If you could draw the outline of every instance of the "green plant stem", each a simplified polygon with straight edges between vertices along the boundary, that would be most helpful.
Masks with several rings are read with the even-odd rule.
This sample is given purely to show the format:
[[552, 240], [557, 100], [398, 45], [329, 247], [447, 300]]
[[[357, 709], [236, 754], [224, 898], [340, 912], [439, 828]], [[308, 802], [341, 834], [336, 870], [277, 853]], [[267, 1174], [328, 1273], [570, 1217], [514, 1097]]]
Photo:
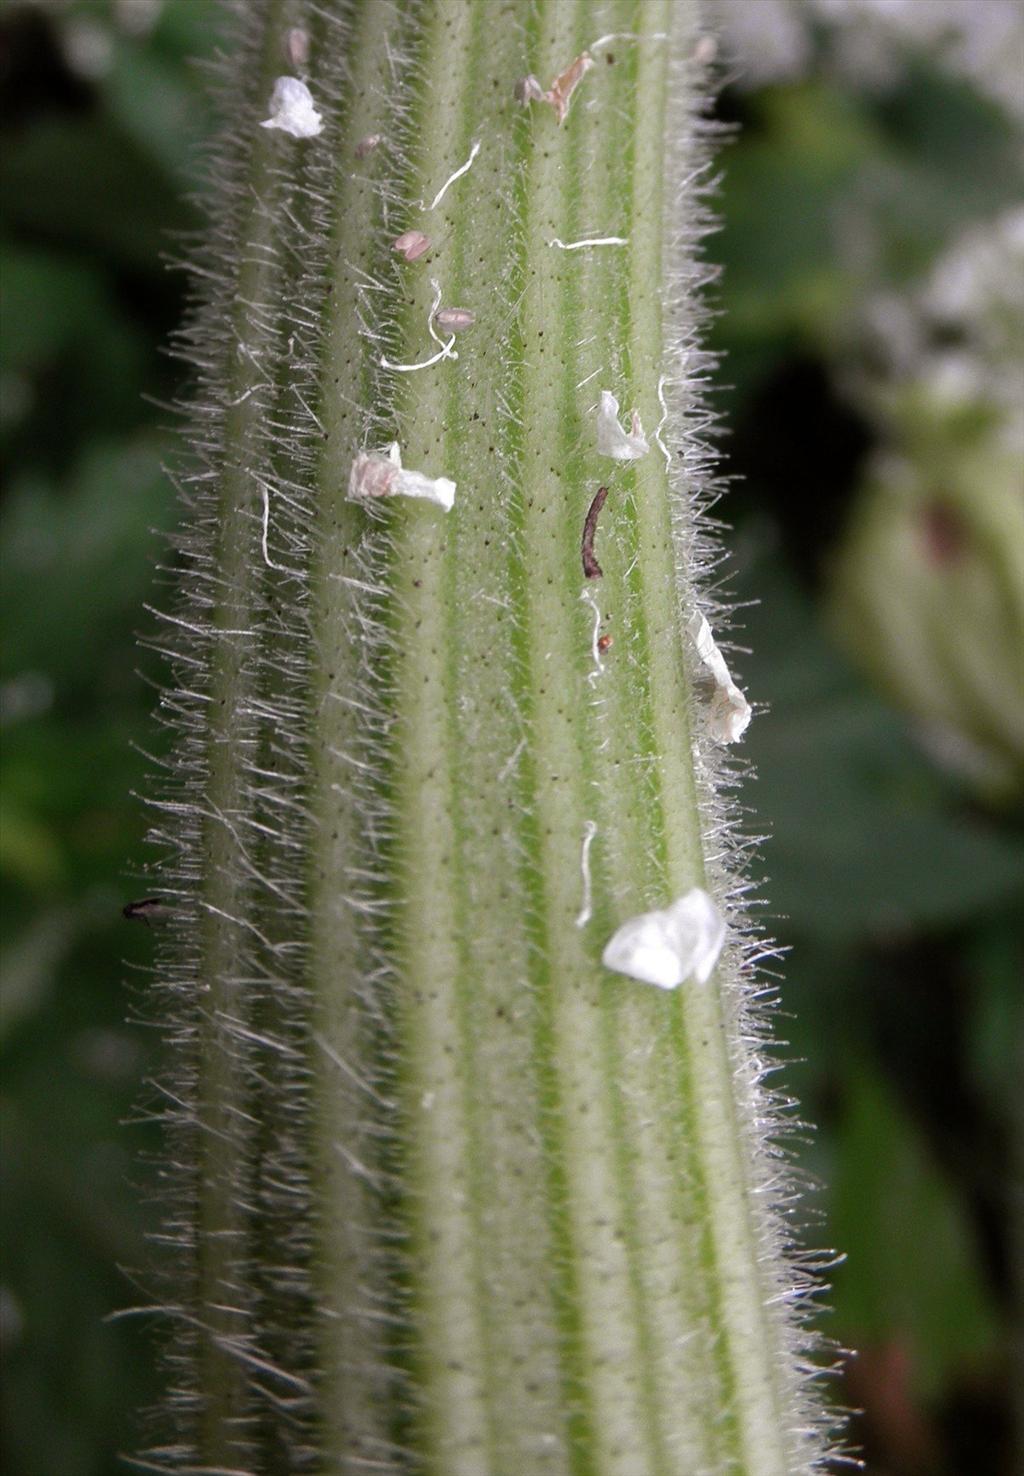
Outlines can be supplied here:
[[[601, 949], [620, 922], [701, 885], [727, 904], [708, 776], [716, 766], [701, 732], [683, 629], [694, 602], [696, 493], [681, 452], [693, 393], [680, 355], [692, 320], [678, 238], [697, 231], [692, 86], [697, 0], [439, 0], [313, 5], [260, 6], [261, 62], [246, 205], [238, 222], [237, 335], [256, 355], [226, 374], [232, 400], [220, 426], [220, 626], [259, 634], [212, 639], [203, 861], [197, 1114], [206, 1132], [199, 1176], [196, 1400], [189, 1470], [423, 1471], [438, 1476], [664, 1476], [703, 1471], [788, 1476], [817, 1462], [817, 1437], [806, 1429], [779, 1229], [765, 1194], [772, 1170], [746, 1029], [737, 937], [708, 985], [661, 991], [604, 970]], [[257, 129], [290, 23], [310, 32], [310, 87], [327, 124], [323, 137], [299, 141]], [[394, 440], [406, 466], [458, 483], [453, 511], [398, 498], [371, 505], [344, 496], [355, 454]], [[599, 458], [592, 410], [603, 388], [664, 433], [635, 464]], [[516, 81], [533, 72], [545, 86], [589, 47], [595, 55], [561, 126], [548, 102], [515, 103]], [[427, 360], [436, 281], [444, 303], [476, 314], [453, 355], [414, 373], [387, 367]], [[610, 488], [597, 535], [603, 578], [584, 580], [580, 549], [584, 516], [600, 483]], [[429, 253], [408, 263], [391, 246], [406, 228], [430, 237]], [[275, 522], [261, 545], [252, 492], [266, 486]], [[290, 1239], [286, 1219], [309, 1202], [309, 1227]], [[622, 240], [568, 251], [556, 245], [594, 236]], [[249, 823], [260, 838], [250, 857], [239, 838]], [[304, 884], [301, 910], [286, 905], [297, 875]], [[304, 1404], [308, 1347], [315, 1422]]]

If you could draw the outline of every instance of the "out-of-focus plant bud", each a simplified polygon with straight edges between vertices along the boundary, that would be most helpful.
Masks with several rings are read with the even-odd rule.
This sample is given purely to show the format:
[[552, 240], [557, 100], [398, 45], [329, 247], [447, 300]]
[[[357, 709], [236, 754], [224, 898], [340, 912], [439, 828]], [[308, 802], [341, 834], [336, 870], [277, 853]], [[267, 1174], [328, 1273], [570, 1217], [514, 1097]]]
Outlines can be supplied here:
[[988, 799], [1006, 802], [1024, 789], [1024, 494], [1021, 459], [1016, 436], [994, 431], [954, 439], [934, 426], [924, 438], [919, 420], [905, 453], [878, 463], [861, 495], [836, 562], [832, 599], [835, 630], [853, 656], [918, 723], [922, 739], [942, 764], [956, 769]]

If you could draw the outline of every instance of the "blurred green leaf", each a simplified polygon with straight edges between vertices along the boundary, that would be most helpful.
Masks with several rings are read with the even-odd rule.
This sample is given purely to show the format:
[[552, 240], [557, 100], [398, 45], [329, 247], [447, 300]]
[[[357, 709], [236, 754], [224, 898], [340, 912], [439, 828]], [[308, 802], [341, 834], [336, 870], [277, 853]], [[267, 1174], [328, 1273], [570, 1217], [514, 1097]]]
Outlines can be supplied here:
[[886, 270], [896, 279], [926, 270], [935, 255], [964, 225], [992, 214], [1024, 194], [1024, 170], [1019, 123], [996, 103], [977, 92], [966, 79], [936, 65], [921, 52], [905, 55], [898, 86], [865, 98], [862, 105], [877, 129], [884, 168], [872, 191], [880, 209]]
[[65, 878], [65, 858], [60, 841], [49, 826], [20, 803], [16, 785], [10, 783], [9, 775], [5, 775], [4, 793], [0, 797], [0, 876], [41, 891], [52, 889]]
[[834, 1335], [857, 1346], [895, 1344], [909, 1353], [913, 1380], [920, 1395], [933, 1397], [997, 1349], [997, 1318], [981, 1270], [962, 1201], [931, 1159], [915, 1127], [883, 1080], [863, 1064], [849, 1073], [830, 1194], [830, 1232], [847, 1253], [847, 1261], [834, 1272]]
[[5, 370], [38, 371], [68, 343], [94, 332], [98, 319], [107, 308], [95, 274], [73, 258], [57, 252], [21, 248], [11, 243], [0, 244], [0, 313], [4, 329], [0, 339], [0, 364]]
[[858, 679], [822, 634], [820, 619], [778, 562], [764, 561], [746, 575], [761, 601], [745, 621], [757, 656], [750, 687], [753, 698], [771, 704], [751, 725], [745, 744], [759, 775], [756, 810], [773, 835], [768, 850], [772, 909], [784, 917], [783, 936], [803, 933], [837, 941], [905, 935], [916, 928], [950, 927], [974, 915], [995, 911], [1024, 890], [1019, 846], [993, 823], [969, 812], [958, 786], [926, 764], [900, 718]]
[[6, 572], [0, 603], [6, 635], [2, 670], [11, 675], [28, 669], [42, 671], [59, 681], [77, 682], [96, 672], [98, 662], [109, 662], [120, 644], [124, 660], [135, 665], [131, 629], [151, 592], [154, 565], [162, 549], [152, 530], [167, 525], [173, 496], [161, 469], [168, 442], [152, 433], [88, 447], [63, 488], [33, 474], [14, 482], [0, 515], [0, 551]]
[[815, 335], [832, 321], [845, 300], [847, 288], [834, 243], [838, 206], [875, 146], [870, 127], [850, 95], [812, 82], [796, 86], [764, 90], [755, 100], [756, 119], [724, 155], [725, 185], [729, 203], [729, 230], [715, 242], [715, 256], [723, 266], [730, 310], [720, 329], [726, 344], [795, 330]]
[[968, 1052], [968, 1065], [979, 1093], [1010, 1122], [1019, 1110], [1024, 1060], [1024, 991], [1020, 985], [1024, 975], [1024, 940], [1017, 926], [1005, 926], [982, 931], [972, 939], [968, 952], [975, 988]]
[[48, 245], [71, 242], [77, 247], [93, 250], [124, 267], [149, 272], [168, 244], [168, 232], [195, 224], [191, 209], [178, 203], [168, 177], [124, 130], [111, 120], [93, 115], [84, 119], [46, 118], [7, 141], [0, 155], [0, 194], [4, 198], [7, 230]]
[[105, 104], [118, 125], [183, 189], [193, 187], [200, 145], [204, 142], [212, 122], [208, 100], [198, 74], [186, 73], [152, 49], [143, 48], [129, 42], [120, 43], [115, 64], [104, 87]]
[[[59, 962], [69, 945], [74, 933], [73, 913], [64, 907], [44, 909], [20, 933], [18, 937], [0, 950], [0, 967], [5, 985], [0, 995], [0, 1044], [4, 1041], [13, 1027], [37, 1008], [47, 997]], [[4, 856], [3, 871], [10, 869]]]

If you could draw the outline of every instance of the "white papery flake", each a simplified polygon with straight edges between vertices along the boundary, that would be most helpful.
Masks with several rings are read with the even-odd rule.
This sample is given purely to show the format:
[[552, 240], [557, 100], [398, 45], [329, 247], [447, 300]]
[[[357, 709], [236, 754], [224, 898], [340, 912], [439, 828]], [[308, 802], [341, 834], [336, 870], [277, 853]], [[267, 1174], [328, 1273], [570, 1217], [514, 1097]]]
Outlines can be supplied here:
[[631, 432], [624, 431], [619, 420], [619, 404], [615, 396], [607, 389], [601, 392], [597, 415], [597, 449], [600, 454], [619, 461], [627, 461], [637, 459], [647, 454], [650, 448], [644, 434], [638, 411], [631, 412]]
[[260, 126], [285, 132], [296, 138], [307, 138], [319, 135], [322, 131], [322, 118], [315, 108], [312, 96], [306, 84], [298, 78], [290, 76], [280, 76], [275, 82], [270, 103], [270, 117], [262, 121]]
[[457, 484], [444, 477], [432, 478], [416, 471], [402, 468], [399, 444], [392, 443], [387, 453], [371, 452], [358, 452], [351, 470], [348, 495], [351, 501], [396, 496], [405, 496], [430, 501], [448, 511], [452, 508]]
[[718, 743], [733, 743], [739, 741], [749, 724], [752, 712], [749, 702], [732, 678], [724, 658], [716, 643], [706, 618], [698, 612], [689, 621], [688, 630], [695, 643], [698, 655], [714, 680], [715, 690], [710, 703], [707, 721], [708, 732]]
[[726, 935], [725, 920], [713, 900], [703, 889], [695, 887], [665, 909], [648, 912], [629, 919], [614, 934], [604, 949], [601, 960], [606, 968], [664, 989], [674, 989], [691, 978], [704, 985], [710, 977], [720, 956]]

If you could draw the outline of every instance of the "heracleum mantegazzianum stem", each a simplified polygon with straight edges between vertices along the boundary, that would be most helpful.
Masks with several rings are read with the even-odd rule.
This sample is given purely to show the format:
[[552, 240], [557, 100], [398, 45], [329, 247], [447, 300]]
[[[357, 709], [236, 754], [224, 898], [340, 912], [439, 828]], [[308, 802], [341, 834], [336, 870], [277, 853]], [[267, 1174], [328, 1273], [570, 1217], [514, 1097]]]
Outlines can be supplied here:
[[[173, 1031], [167, 1239], [171, 1436], [145, 1460], [178, 1472], [421, 1472], [436, 1476], [789, 1475], [818, 1467], [825, 1449], [814, 1398], [806, 1393], [799, 1311], [806, 1279], [786, 1243], [748, 957], [714, 748], [703, 729], [687, 629], [698, 574], [714, 561], [698, 513], [707, 496], [694, 325], [703, 148], [694, 97], [702, 69], [695, 0], [246, 0], [224, 75], [228, 130], [213, 163], [212, 229], [196, 264], [199, 304], [180, 346], [198, 373], [177, 605], [168, 617], [177, 676], [164, 701], [179, 744], [160, 805], [169, 909], [161, 970]], [[618, 924], [700, 885], [730, 915], [731, 939], [710, 982], [667, 992], [605, 970], [600, 953]], [[407, 499], [348, 499], [354, 457], [394, 441], [406, 466], [458, 483], [453, 511]], [[660, 434], [633, 463], [598, 456], [593, 409], [603, 388]], [[325, 126], [309, 139], [262, 128], [276, 76], [301, 71]], [[589, 47], [593, 60], [560, 122], [550, 101], [517, 102], [517, 82], [533, 73], [545, 87]], [[436, 294], [476, 315], [451, 355], [420, 371], [398, 371], [438, 352], [427, 327]], [[583, 580], [580, 533], [598, 484], [610, 488], [597, 531], [601, 579]], [[412, 262], [392, 246], [404, 230], [423, 231], [431, 248]]]

